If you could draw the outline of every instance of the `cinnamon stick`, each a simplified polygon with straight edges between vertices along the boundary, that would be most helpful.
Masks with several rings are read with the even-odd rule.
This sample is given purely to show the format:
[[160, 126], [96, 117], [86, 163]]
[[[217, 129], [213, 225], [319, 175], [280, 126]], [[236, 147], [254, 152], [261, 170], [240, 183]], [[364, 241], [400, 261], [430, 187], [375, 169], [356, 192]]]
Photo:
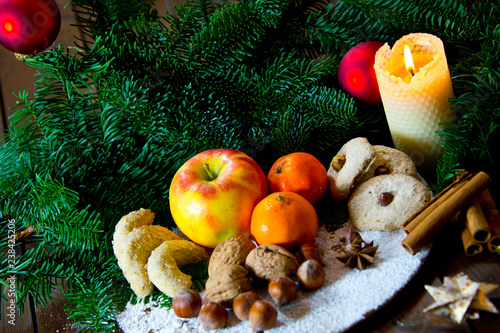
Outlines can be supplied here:
[[414, 215], [409, 219], [402, 225], [403, 230], [408, 234], [418, 225], [426, 218], [436, 209], [438, 208], [446, 201], [465, 185], [474, 175], [470, 173], [468, 173], [458, 178], [447, 187], [439, 193], [421, 209]]
[[445, 200], [441, 200], [437, 203], [430, 213], [426, 214], [422, 221], [411, 230], [402, 242], [403, 247], [413, 255], [425, 244], [432, 239], [439, 230], [468, 203], [481, 192], [488, 187], [492, 180], [490, 176], [483, 172], [478, 172], [457, 190]]
[[484, 243], [487, 242], [491, 235], [489, 226], [482, 209], [477, 198], [474, 198], [466, 211], [466, 217], [465, 221], [466, 225], [469, 230], [471, 235], [474, 240], [480, 243]]
[[475, 255], [482, 252], [483, 251], [483, 247], [481, 243], [477, 242], [473, 237], [470, 231], [466, 226], [462, 231], [461, 236], [463, 245], [466, 255], [471, 256]]
[[491, 235], [487, 243], [488, 249], [492, 252], [497, 252], [500, 245], [500, 213], [494, 200], [489, 189], [486, 189], [479, 194], [478, 199], [479, 204], [482, 209], [486, 219], [489, 226]]

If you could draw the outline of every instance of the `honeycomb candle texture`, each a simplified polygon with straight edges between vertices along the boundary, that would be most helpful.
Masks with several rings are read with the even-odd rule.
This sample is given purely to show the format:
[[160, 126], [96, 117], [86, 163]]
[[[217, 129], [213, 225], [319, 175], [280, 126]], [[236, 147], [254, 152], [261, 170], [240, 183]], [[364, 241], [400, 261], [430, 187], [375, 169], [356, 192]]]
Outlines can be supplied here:
[[[443, 43], [438, 37], [423, 33], [415, 33], [404, 36], [395, 43], [392, 49], [386, 43], [376, 53], [374, 66], [384, 108], [394, 145], [398, 149], [402, 150], [412, 158], [417, 167], [424, 169], [431, 170], [435, 168], [437, 160], [443, 155], [444, 151], [437, 131], [441, 130], [444, 123], [452, 123], [456, 121], [455, 114], [451, 107], [449, 99], [454, 97], [454, 94]], [[405, 46], [409, 47], [411, 58], [405, 60], [404, 51]], [[407, 67], [413, 61], [413, 68]]]

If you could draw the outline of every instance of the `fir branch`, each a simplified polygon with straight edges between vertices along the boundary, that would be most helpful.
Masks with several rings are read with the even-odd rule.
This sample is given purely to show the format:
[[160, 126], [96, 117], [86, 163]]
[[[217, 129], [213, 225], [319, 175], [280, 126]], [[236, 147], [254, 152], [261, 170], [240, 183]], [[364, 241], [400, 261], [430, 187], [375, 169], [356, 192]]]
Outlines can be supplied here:
[[[85, 36], [91, 40], [95, 40], [95, 38], [101, 36], [108, 31], [113, 26], [123, 29], [122, 24], [137, 15], [148, 14], [152, 18], [157, 17], [158, 13], [150, 8], [154, 5], [154, 0], [143, 0], [139, 1], [131, 0], [117, 1], [95, 0], [73, 0], [72, 3], [76, 19], [79, 23], [78, 26]], [[85, 39], [81, 39], [84, 43], [80, 46], [85, 49], [90, 49]]]
[[[392, 38], [398, 39], [402, 36], [416, 31], [429, 33], [449, 38], [451, 40], [459, 40], [467, 42], [473, 41], [480, 32], [481, 26], [478, 19], [477, 11], [482, 11], [482, 6], [478, 9], [474, 6], [470, 6], [467, 1], [458, 1], [446, 0], [434, 1], [408, 0], [390, 1], [378, 0], [369, 2], [353, 0], [344, 0], [343, 2], [349, 5], [361, 9], [363, 13], [380, 24], [382, 24], [389, 33]], [[389, 42], [393, 43], [394, 39]]]
[[206, 281], [208, 278], [208, 261], [201, 261], [197, 263], [192, 264], [187, 267], [183, 267], [182, 270], [186, 274], [190, 276], [192, 280], [193, 288], [194, 289], [200, 292], [204, 290]]
[[[353, 45], [368, 40], [393, 42], [403, 34], [416, 31], [434, 33], [443, 38], [451, 68], [456, 98], [452, 100], [461, 120], [448, 126], [440, 133], [447, 152], [437, 169], [440, 184], [447, 182], [454, 171], [471, 166], [466, 162], [481, 159], [480, 165], [492, 165], [498, 155], [490, 147], [499, 139], [500, 71], [498, 62], [499, 12], [496, 2], [438, 1], [340, 1], [333, 5], [321, 0], [284, 1], [280, 0], [245, 0], [240, 2], [199, 0], [180, 5], [175, 15], [167, 14], [162, 18], [151, 7], [152, 1], [75, 0], [75, 13], [85, 37], [80, 48], [65, 51], [61, 48], [41, 53], [25, 62], [38, 69], [35, 95], [22, 92], [12, 124], [0, 147], [0, 158], [3, 164], [0, 170], [0, 216], [16, 218], [17, 227], [36, 226], [40, 232], [34, 237], [39, 246], [20, 257], [17, 293], [22, 303], [30, 293], [38, 304], [46, 303], [57, 278], [67, 280], [71, 316], [89, 330], [108, 331], [114, 328], [113, 316], [130, 299], [132, 293], [111, 251], [111, 240], [115, 224], [121, 216], [140, 207], [148, 207], [156, 213], [155, 223], [173, 227], [167, 200], [171, 178], [184, 161], [202, 150], [220, 147], [236, 148], [248, 153], [265, 169], [279, 156], [295, 151], [309, 151], [326, 165], [342, 143], [355, 136], [387, 132], [381, 108], [364, 109], [360, 103], [339, 90], [335, 77], [341, 56]], [[323, 220], [333, 224], [343, 220], [346, 211], [318, 205]], [[1, 257], [0, 274], [7, 274], [6, 257]], [[200, 274], [195, 285], [202, 286], [204, 276]], [[160, 302], [168, 306], [169, 298], [161, 298]]]
[[16, 294], [18, 310], [22, 313], [27, 297], [30, 293], [33, 297], [35, 305], [41, 304], [45, 306], [51, 298], [51, 293], [55, 286], [55, 279], [71, 273], [73, 269], [72, 267], [65, 267], [65, 262], [52, 261], [49, 259], [61, 259], [54, 255], [48, 254], [53, 251], [58, 252], [57, 248], [57, 244], [51, 243], [46, 249], [39, 247], [29, 250], [21, 256], [16, 256], [15, 265], [11, 268], [6, 259], [2, 260], [0, 268], [0, 276], [3, 282], [5, 278], [15, 275], [16, 285]]
[[213, 64], [222, 65], [230, 65], [234, 62], [238, 63], [249, 58], [255, 46], [255, 42], [259, 40], [259, 36], [265, 32], [259, 24], [250, 24], [256, 17], [250, 8], [242, 3], [241, 5], [231, 4], [216, 12], [210, 18], [209, 24], [205, 25], [201, 31], [193, 36], [191, 41], [189, 57], [191, 61], [201, 62], [200, 71], [210, 70]]
[[319, 221], [324, 224], [327, 229], [332, 228], [339, 227], [346, 223], [349, 219], [349, 213], [347, 207], [344, 203], [336, 201], [332, 201], [328, 194], [317, 202], [314, 207], [317, 212]]
[[140, 304], [152, 304], [162, 307], [160, 308], [171, 309], [172, 307], [172, 298], [166, 295], [157, 289], [154, 289], [152, 293], [144, 298], [138, 299], [136, 295], [134, 294], [129, 301], [131, 305]]
[[323, 63], [320, 61], [311, 62], [304, 59], [297, 58], [295, 54], [291, 53], [275, 60], [274, 63], [270, 64], [263, 71], [258, 83], [262, 88], [265, 99], [271, 102], [276, 99], [283, 99], [287, 101], [292, 102], [296, 96], [290, 93], [300, 91], [308, 88], [317, 83], [321, 76], [325, 74], [323, 68]]
[[[451, 101], [457, 114], [458, 120], [457, 124], [448, 124], [440, 133], [446, 152], [437, 169], [438, 173], [438, 183], [442, 189], [451, 177], [457, 168], [473, 170], [480, 170], [494, 172], [492, 167], [499, 157], [494, 143], [500, 138], [500, 110], [498, 106], [500, 102], [500, 65], [495, 60], [500, 53], [500, 46], [494, 40], [500, 37], [500, 20], [497, 14], [494, 20], [490, 18], [492, 25], [487, 29], [483, 33], [479, 50], [468, 55], [451, 68], [452, 80], [456, 97]], [[492, 8], [490, 13], [500, 13], [498, 4]]]
[[76, 325], [81, 325], [84, 327], [78, 332], [106, 332], [113, 331], [116, 327], [115, 313], [118, 311], [116, 290], [113, 287], [113, 281], [99, 276], [91, 276], [89, 280], [77, 279], [76, 280], [69, 292], [65, 293], [66, 304], [68, 308], [66, 310], [69, 314], [68, 319], [74, 320]]

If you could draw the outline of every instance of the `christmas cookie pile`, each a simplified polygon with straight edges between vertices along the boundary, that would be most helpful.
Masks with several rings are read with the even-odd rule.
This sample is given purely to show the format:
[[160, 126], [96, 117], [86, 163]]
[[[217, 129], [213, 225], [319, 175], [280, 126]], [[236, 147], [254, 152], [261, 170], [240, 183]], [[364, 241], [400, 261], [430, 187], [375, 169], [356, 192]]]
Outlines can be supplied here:
[[431, 194], [427, 186], [417, 179], [416, 167], [410, 158], [403, 152], [393, 148], [382, 146], [372, 146], [366, 138], [354, 138], [345, 144], [333, 158], [328, 171], [329, 189], [333, 198], [338, 201], [347, 200], [350, 218], [353, 225], [359, 230], [390, 231], [400, 229], [402, 225], [406, 221], [422, 208], [431, 198]]

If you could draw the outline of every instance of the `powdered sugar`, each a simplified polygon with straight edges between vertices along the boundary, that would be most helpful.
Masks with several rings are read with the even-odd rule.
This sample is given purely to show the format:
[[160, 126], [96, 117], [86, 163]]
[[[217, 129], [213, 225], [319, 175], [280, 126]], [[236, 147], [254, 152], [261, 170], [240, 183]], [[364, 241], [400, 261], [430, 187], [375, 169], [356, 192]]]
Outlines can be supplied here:
[[[429, 251], [425, 249], [414, 255], [410, 254], [400, 245], [406, 234], [401, 230], [390, 232], [359, 232], [366, 242], [374, 241], [374, 244], [379, 246], [373, 265], [362, 271], [348, 268], [335, 258], [341, 254], [340, 245], [348, 239], [350, 224], [346, 225], [332, 233], [327, 231], [323, 225], [319, 230], [315, 241], [326, 251], [324, 257], [326, 276], [325, 286], [315, 292], [298, 291], [296, 299], [284, 306], [278, 308], [278, 318], [274, 328], [268, 331], [285, 333], [306, 332], [312, 329], [318, 332], [328, 331], [333, 332], [343, 331], [362, 320], [371, 312], [383, 305], [407, 284], [421, 266]], [[152, 303], [133, 305], [129, 303], [124, 311], [116, 315], [116, 319], [121, 329], [126, 333], [137, 333], [204, 332], [196, 318], [187, 320], [176, 317], [172, 310], [161, 308]], [[249, 322], [241, 322], [230, 310], [227, 328], [218, 331], [222, 332], [251, 332]], [[257, 290], [263, 299], [271, 300], [264, 289]]]

